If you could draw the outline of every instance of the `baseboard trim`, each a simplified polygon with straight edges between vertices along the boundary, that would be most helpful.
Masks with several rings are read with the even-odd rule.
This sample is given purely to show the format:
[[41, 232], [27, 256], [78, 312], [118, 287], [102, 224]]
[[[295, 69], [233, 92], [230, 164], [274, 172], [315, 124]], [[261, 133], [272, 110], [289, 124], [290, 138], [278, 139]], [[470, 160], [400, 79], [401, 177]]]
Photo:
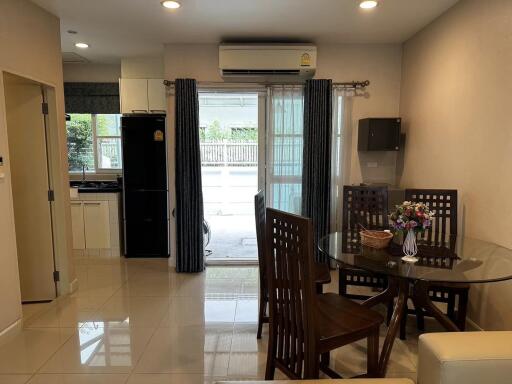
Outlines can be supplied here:
[[19, 319], [12, 324], [2, 331], [0, 333], [0, 345], [4, 343], [7, 338], [8, 340], [8, 338], [22, 329], [22, 319]]
[[75, 278], [69, 285], [69, 293], [71, 294], [78, 290], [79, 282], [77, 278]]

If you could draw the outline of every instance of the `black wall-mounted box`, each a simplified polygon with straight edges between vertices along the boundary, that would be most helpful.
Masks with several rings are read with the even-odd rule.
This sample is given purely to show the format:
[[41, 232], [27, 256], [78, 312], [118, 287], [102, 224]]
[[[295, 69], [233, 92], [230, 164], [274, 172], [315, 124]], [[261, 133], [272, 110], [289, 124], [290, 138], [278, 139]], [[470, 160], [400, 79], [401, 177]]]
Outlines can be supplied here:
[[367, 118], [359, 120], [358, 139], [358, 151], [398, 151], [400, 148], [401, 118]]

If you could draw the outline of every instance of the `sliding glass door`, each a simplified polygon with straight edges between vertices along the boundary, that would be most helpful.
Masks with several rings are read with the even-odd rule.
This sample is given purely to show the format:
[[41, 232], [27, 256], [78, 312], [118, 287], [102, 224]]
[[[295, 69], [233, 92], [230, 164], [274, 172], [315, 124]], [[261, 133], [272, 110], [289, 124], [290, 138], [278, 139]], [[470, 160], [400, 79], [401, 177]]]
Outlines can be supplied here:
[[[200, 115], [200, 145], [202, 165], [202, 178], [205, 219], [204, 232], [206, 240], [207, 263], [241, 262], [257, 262], [257, 252], [254, 213], [254, 196], [260, 188], [265, 190], [267, 206], [301, 215], [303, 151], [303, 118], [304, 112], [303, 85], [274, 85], [267, 88], [255, 90], [204, 90], [199, 93]], [[333, 97], [333, 130], [332, 167], [333, 171], [331, 211], [332, 227], [336, 228], [341, 210], [340, 195], [344, 179], [341, 164], [346, 162], [351, 153], [345, 147], [350, 140], [343, 131], [347, 124], [345, 109], [347, 98], [345, 92], [335, 91]]]
[[199, 93], [200, 123], [200, 146], [202, 166], [202, 176], [205, 222], [204, 226], [207, 264], [234, 262], [238, 263], [257, 262], [257, 252], [254, 213], [254, 197], [260, 186], [259, 176], [260, 162], [260, 148], [259, 143], [260, 131], [265, 125], [261, 117], [259, 92], [225, 91], [207, 91]]

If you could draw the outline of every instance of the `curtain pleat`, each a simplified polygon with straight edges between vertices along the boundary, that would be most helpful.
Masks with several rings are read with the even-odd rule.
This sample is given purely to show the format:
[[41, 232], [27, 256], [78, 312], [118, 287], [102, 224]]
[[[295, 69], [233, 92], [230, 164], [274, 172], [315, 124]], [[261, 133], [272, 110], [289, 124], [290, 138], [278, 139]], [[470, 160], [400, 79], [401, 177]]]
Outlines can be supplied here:
[[203, 220], [203, 206], [199, 130], [199, 105], [196, 81], [192, 79], [177, 79], [175, 83], [176, 121], [176, 156], [175, 160], [176, 166], [176, 219], [177, 253], [176, 268], [177, 272], [186, 272], [191, 273], [204, 271]]
[[[329, 233], [330, 224], [331, 163], [332, 123], [332, 80], [307, 80], [304, 91], [304, 135], [302, 186], [302, 215], [312, 219], [314, 228], [315, 250], [320, 238]], [[317, 261], [328, 263], [328, 258], [317, 251], [316, 255]]]
[[333, 125], [331, 166], [332, 170], [330, 218], [331, 217], [330, 232], [338, 231], [342, 231], [343, 186], [350, 184], [349, 176], [349, 172], [351, 165], [351, 147], [352, 139], [351, 124], [352, 118], [351, 114], [353, 101], [356, 92], [352, 89], [346, 89], [333, 87]]
[[302, 166], [303, 144], [303, 119], [304, 115], [303, 104], [303, 86], [277, 85], [271, 87], [269, 92], [270, 102], [267, 161], [268, 199], [267, 203], [269, 207], [297, 214], [301, 213]]

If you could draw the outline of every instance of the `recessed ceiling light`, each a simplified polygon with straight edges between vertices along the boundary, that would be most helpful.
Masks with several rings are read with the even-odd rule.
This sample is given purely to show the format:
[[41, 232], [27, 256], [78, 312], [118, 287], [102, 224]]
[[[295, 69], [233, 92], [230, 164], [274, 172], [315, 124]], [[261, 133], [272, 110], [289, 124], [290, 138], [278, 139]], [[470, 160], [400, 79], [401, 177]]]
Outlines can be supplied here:
[[81, 42], [78, 43], [77, 44], [76, 42], [75, 47], [83, 49], [85, 49], [89, 47], [89, 44]]
[[180, 3], [176, 1], [166, 0], [164, 1], [162, 1], [161, 4], [164, 7], [170, 9], [176, 9], [180, 7], [181, 5]]
[[375, 0], [364, 0], [366, 1], [361, 1], [359, 6], [363, 9], [371, 9], [375, 8], [378, 4], [379, 3]]

